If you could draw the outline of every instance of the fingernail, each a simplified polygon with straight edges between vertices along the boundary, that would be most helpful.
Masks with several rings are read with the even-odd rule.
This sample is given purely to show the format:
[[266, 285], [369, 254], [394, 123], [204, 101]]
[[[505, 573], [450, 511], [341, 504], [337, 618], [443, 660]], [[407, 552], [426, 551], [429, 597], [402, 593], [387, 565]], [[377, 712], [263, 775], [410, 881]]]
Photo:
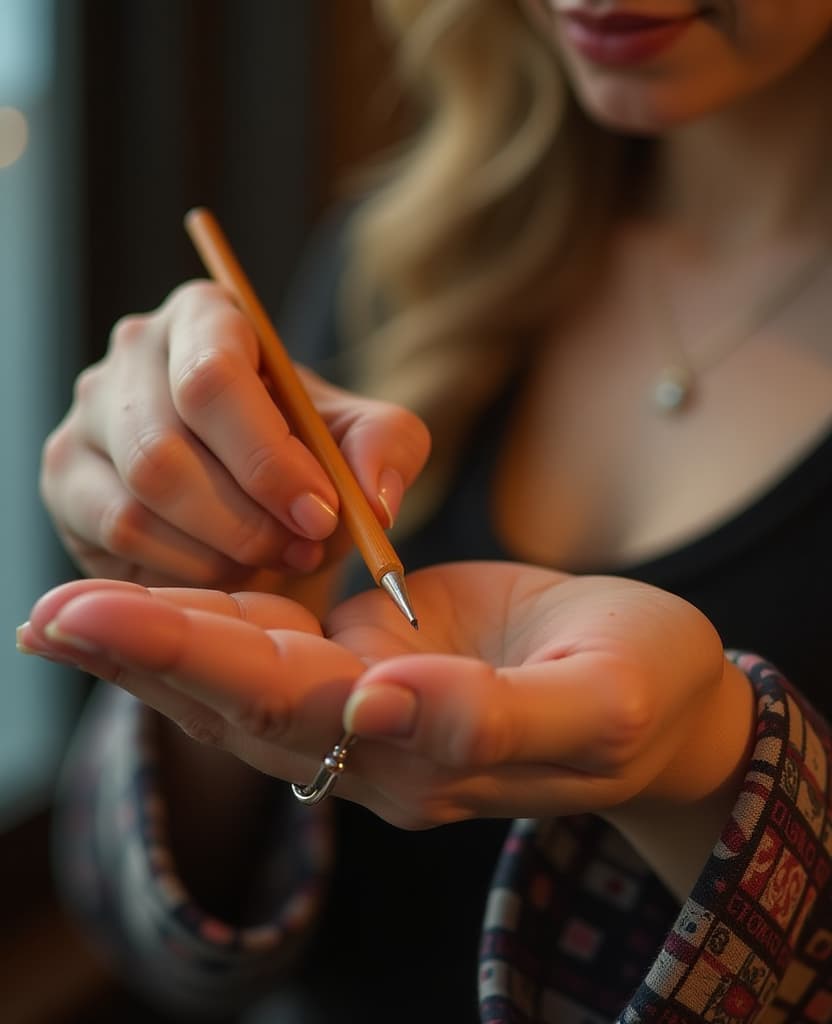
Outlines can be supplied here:
[[418, 709], [418, 699], [411, 690], [389, 684], [367, 685], [352, 693], [345, 704], [342, 722], [346, 731], [366, 737], [406, 738], [412, 734], [415, 727]]
[[321, 540], [329, 536], [335, 528], [338, 520], [337, 513], [324, 499], [311, 493], [305, 493], [296, 498], [291, 504], [289, 510], [293, 521], [297, 526], [310, 540]]
[[26, 622], [16, 627], [16, 649], [21, 653], [29, 655], [37, 655], [39, 652], [24, 642], [23, 635], [29, 623]]
[[401, 505], [404, 492], [404, 484], [401, 476], [395, 469], [387, 468], [380, 473], [378, 484], [378, 499], [385, 511], [388, 520], [387, 527], [392, 527]]
[[33, 647], [25, 642], [23, 635], [30, 625], [28, 621], [16, 627], [16, 647], [18, 652], [23, 654], [37, 657], [41, 659], [60, 664], [69, 665], [82, 671], [86, 671], [83, 667], [72, 660], [69, 656], [61, 655], [55, 653], [41, 648]]
[[57, 643], [82, 651], [89, 653], [98, 653], [100, 649], [87, 640], [70, 634], [60, 629], [56, 620], [53, 620], [44, 627], [44, 634], [51, 640]]

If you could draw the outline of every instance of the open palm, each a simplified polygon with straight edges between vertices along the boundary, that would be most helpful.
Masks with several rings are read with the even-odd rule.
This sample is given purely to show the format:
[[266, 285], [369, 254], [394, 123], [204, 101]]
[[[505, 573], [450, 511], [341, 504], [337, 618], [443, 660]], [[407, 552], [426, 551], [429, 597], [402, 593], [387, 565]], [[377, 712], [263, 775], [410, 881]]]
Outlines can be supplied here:
[[[323, 627], [306, 609], [280, 596], [185, 589], [150, 590], [123, 582], [87, 580], [64, 585], [41, 597], [19, 639], [29, 651], [72, 662], [132, 693], [200, 741], [222, 747], [263, 772], [292, 781], [307, 781], [344, 728], [360, 736], [336, 791], [403, 828], [419, 828], [474, 816], [534, 816], [613, 809], [638, 796], [659, 797], [674, 786], [692, 786], [677, 770], [691, 740], [724, 697], [726, 671], [720, 639], [703, 615], [681, 599], [643, 584], [611, 577], [575, 577], [512, 563], [456, 563], [411, 573], [407, 584], [422, 627], [416, 633], [380, 591], [359, 594], [334, 609]], [[733, 765], [712, 758], [693, 784], [707, 793]]]

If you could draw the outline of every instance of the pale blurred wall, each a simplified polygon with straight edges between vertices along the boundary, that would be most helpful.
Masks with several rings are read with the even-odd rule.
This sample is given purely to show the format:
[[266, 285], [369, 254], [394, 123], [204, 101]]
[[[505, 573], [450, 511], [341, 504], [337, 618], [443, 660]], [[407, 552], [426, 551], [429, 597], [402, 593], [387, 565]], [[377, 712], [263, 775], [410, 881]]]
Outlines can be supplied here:
[[45, 805], [78, 698], [80, 679], [74, 672], [16, 653], [14, 627], [24, 619], [33, 600], [68, 571], [40, 504], [37, 489], [39, 453], [43, 439], [60, 414], [61, 390], [57, 378], [78, 345], [72, 251], [74, 206], [68, 201], [76, 176], [71, 141], [66, 124], [69, 98], [62, 79], [66, 70], [57, 58], [54, 0], [0, 0], [0, 359], [0, 632], [0, 830]]

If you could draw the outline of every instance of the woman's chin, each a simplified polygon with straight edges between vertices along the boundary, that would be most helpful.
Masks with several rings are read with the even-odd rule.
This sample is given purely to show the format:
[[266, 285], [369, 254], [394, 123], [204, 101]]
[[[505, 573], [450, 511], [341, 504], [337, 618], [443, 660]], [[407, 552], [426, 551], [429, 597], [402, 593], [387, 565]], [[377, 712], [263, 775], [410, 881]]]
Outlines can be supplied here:
[[610, 131], [621, 134], [652, 137], [664, 135], [676, 128], [706, 116], [710, 111], [699, 96], [697, 102], [687, 102], [677, 97], [630, 97], [623, 91], [609, 90], [607, 94], [589, 93], [577, 90], [578, 102], [589, 118]]

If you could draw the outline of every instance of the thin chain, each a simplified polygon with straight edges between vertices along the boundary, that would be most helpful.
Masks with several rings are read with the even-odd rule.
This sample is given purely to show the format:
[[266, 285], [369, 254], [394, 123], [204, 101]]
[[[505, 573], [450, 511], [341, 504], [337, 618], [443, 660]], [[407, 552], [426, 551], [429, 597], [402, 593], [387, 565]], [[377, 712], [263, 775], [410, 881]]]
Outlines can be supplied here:
[[674, 412], [684, 407], [692, 392], [696, 378], [714, 367], [752, 338], [768, 323], [789, 308], [812, 283], [823, 268], [832, 262], [832, 248], [824, 245], [810, 260], [789, 277], [781, 287], [769, 293], [743, 314], [707, 332], [718, 343], [706, 345], [704, 355], [695, 360], [690, 356], [683, 345], [679, 323], [666, 297], [660, 293], [660, 299], [675, 349], [675, 361], [661, 370], [654, 385], [652, 397], [653, 404], [663, 412]]

